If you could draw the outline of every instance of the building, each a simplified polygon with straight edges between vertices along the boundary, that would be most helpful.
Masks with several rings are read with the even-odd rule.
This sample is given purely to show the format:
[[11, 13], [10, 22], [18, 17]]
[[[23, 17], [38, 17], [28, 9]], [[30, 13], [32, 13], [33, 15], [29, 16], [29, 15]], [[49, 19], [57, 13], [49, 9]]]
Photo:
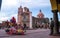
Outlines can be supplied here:
[[30, 12], [30, 10], [26, 7], [22, 8], [22, 7], [21, 5], [18, 9], [18, 24], [24, 25], [25, 23], [27, 27], [28, 28], [32, 28], [32, 12]]
[[34, 17], [33, 18], [32, 13], [27, 7], [22, 8], [22, 7], [21, 5], [18, 9], [18, 24], [21, 24], [23, 27], [25, 23], [28, 28], [32, 28], [33, 27], [34, 28], [44, 26], [42, 27], [46, 27], [49, 22], [49, 19], [48, 18], [44, 18], [44, 15], [40, 9], [40, 11], [38, 15], [36, 16], [38, 17]]
[[44, 17], [44, 15], [41, 10], [40, 11], [37, 16], [37, 18], [43, 19]]
[[37, 16], [38, 17], [32, 17], [32, 22], [33, 26], [32, 24], [33, 28], [37, 27], [38, 28], [43, 28], [41, 27], [45, 28], [49, 27], [48, 23], [49, 25], [49, 19], [44, 17], [44, 15], [41, 10], [40, 10]]
[[41, 19], [36, 17], [32, 17], [32, 24], [33, 28], [43, 28], [41, 27], [46, 28], [50, 27], [49, 26], [49, 19], [47, 18]]

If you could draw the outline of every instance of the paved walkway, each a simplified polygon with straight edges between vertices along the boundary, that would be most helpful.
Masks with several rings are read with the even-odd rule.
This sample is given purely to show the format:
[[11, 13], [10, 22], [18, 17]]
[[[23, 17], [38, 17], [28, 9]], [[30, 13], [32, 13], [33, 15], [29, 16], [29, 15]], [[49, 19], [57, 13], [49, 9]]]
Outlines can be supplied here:
[[38, 29], [34, 30], [27, 30], [25, 34], [27, 35], [18, 35], [14, 36], [10, 35], [7, 35], [4, 30], [0, 30], [0, 37], [3, 38], [1, 37], [6, 38], [21, 38], [19, 37], [24, 38], [60, 38], [60, 36], [51, 36], [49, 35], [50, 31], [49, 29]]

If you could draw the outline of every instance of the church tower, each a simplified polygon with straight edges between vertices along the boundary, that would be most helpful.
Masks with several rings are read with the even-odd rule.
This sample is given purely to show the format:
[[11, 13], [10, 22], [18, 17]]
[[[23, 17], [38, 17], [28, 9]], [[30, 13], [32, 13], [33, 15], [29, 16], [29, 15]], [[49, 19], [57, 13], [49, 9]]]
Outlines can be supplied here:
[[22, 8], [22, 7], [21, 5], [18, 9], [18, 24], [22, 24], [24, 26], [25, 23], [28, 28], [32, 28], [32, 14], [28, 8], [26, 7]]
[[21, 14], [23, 13], [23, 9], [21, 5], [18, 9], [18, 24], [21, 24], [22, 17]]

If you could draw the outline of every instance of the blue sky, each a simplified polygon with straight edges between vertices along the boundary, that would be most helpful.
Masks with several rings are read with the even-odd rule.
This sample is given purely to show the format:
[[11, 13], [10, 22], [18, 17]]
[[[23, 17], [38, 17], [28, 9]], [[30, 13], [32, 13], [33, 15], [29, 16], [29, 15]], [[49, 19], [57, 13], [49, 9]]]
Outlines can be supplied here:
[[[0, 13], [0, 22], [7, 20], [9, 20], [14, 16], [17, 20], [18, 9], [20, 6], [21, 4], [23, 8], [24, 7], [28, 7], [32, 13], [33, 14], [31, 15], [36, 17], [39, 12], [40, 8], [41, 9], [43, 14], [44, 14], [46, 18], [50, 18], [54, 16], [53, 15], [51, 11], [51, 9], [50, 0], [3, 0], [2, 3], [2, 5]], [[59, 18], [60, 21], [60, 14], [58, 14]]]

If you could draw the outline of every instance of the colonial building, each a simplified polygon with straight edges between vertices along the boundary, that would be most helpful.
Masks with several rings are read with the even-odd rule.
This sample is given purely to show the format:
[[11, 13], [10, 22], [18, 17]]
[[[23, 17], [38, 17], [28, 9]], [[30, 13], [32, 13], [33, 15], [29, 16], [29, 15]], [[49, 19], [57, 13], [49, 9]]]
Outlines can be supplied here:
[[32, 28], [32, 12], [30, 12], [30, 10], [26, 7], [22, 8], [22, 7], [21, 5], [18, 9], [18, 24], [24, 25], [25, 23], [28, 28]]
[[38, 13], [37, 18], [44, 19], [44, 15], [40, 9], [39, 15]]
[[49, 23], [49, 19], [44, 17], [44, 15], [41, 10], [40, 10], [37, 16], [38, 17], [32, 17], [33, 28], [38, 27], [43, 28], [41, 27], [46, 28], [50, 25], [48, 25]]
[[22, 8], [22, 7], [21, 5], [18, 9], [18, 24], [22, 24], [21, 25], [27, 24], [25, 25], [29, 28], [33, 28], [32, 27], [34, 28], [39, 27], [43, 27], [41, 26], [46, 27], [49, 22], [49, 19], [48, 18], [44, 18], [44, 15], [40, 9], [40, 11], [38, 15], [36, 16], [38, 17], [34, 17], [33, 18], [32, 13], [27, 7]]

